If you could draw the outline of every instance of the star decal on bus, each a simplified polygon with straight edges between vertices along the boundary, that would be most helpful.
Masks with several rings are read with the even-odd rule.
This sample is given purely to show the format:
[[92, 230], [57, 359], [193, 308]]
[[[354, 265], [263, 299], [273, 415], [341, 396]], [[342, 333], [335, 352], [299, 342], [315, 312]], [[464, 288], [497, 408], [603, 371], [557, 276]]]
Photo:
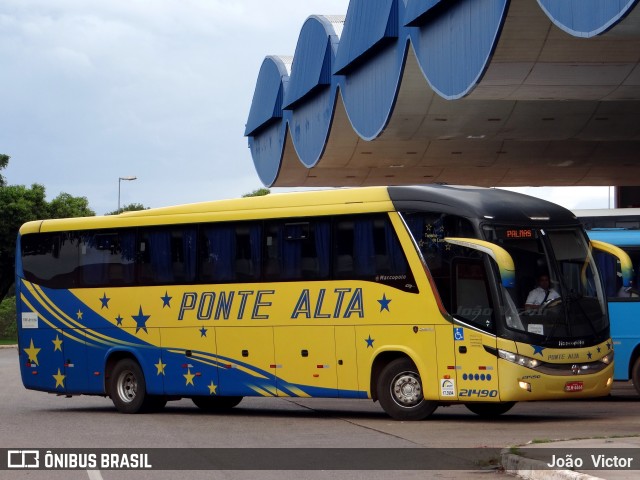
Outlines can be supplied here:
[[206, 337], [207, 335], [207, 329], [204, 327], [203, 327], [199, 330], [201, 334], [201, 337]]
[[188, 368], [188, 370], [187, 374], [182, 375], [184, 376], [186, 380], [186, 384], [184, 385], [189, 385], [195, 386], [193, 380], [195, 376], [195, 375], [191, 373], [190, 368]]
[[587, 355], [588, 359], [592, 359], [592, 354], [591, 352], [587, 352]]
[[111, 299], [106, 296], [106, 292], [104, 292], [102, 297], [99, 299], [102, 305], [101, 304], [101, 309], [106, 308], [108, 309], [108, 303], [110, 300]]
[[163, 302], [163, 309], [168, 306], [170, 309], [171, 307], [170, 302], [172, 298], [171, 296], [168, 296], [168, 291], [165, 291], [165, 295], [162, 297], [160, 297]]
[[60, 351], [62, 352], [62, 350], [61, 346], [63, 342], [59, 337], [59, 335], [56, 335], [56, 338], [53, 340], [52, 341], [54, 345], [54, 352], [59, 350]]
[[158, 363], [154, 364], [154, 365], [157, 369], [157, 375], [164, 375], [164, 367], [167, 365], [163, 363], [161, 358], [159, 358]]
[[120, 315], [119, 313], [118, 315], [115, 319], [117, 323], [117, 326], [122, 326], [122, 323], [123, 319]]
[[147, 320], [150, 318], [150, 315], [144, 315], [143, 312], [142, 307], [140, 306], [138, 315], [132, 316], [133, 320], [136, 321], [136, 333], [135, 331], [136, 335], [140, 329], [144, 330], [145, 333], [149, 333], [148, 332], [146, 325]]
[[545, 356], [543, 354], [543, 350], [546, 348], [540, 346], [532, 345], [532, 347], [534, 351], [533, 355], [540, 354], [541, 356]]
[[77, 313], [76, 312], [76, 316], [78, 320], [82, 320], [83, 318], [83, 312], [79, 309]]
[[55, 379], [55, 388], [62, 387], [60, 388], [64, 389], [64, 381], [66, 377], [66, 375], [62, 374], [60, 368], [58, 368], [58, 370], [57, 374], [51, 376]]
[[392, 300], [386, 298], [386, 294], [383, 294], [383, 295], [382, 299], [376, 301], [380, 303], [380, 312], [384, 311], [382, 310], [390, 311], [389, 308], [389, 304]]
[[32, 338], [30, 344], [29, 348], [22, 349], [27, 353], [29, 361], [30, 362], [35, 363], [38, 367], [39, 365], [37, 357], [37, 356], [41, 349], [40, 348], [36, 348], [34, 345], [33, 339]]
[[212, 380], [211, 382], [208, 386], [209, 391], [210, 395], [215, 395], [216, 393], [217, 387]]
[[371, 336], [370, 334], [367, 339], [365, 339], [366, 344], [367, 342], [367, 348], [371, 347], [372, 349], [373, 347], [373, 342], [376, 340], [371, 338]]

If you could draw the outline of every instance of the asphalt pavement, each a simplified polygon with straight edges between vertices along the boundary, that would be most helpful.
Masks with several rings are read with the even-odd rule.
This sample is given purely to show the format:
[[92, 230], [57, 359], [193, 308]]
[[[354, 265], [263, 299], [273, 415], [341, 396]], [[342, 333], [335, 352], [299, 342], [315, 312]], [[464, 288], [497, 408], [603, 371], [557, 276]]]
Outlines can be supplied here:
[[[549, 441], [505, 448], [501, 455], [501, 462], [505, 473], [522, 478], [534, 480], [587, 480], [595, 479], [616, 480], [640, 478], [640, 435], [629, 437], [602, 437], [571, 440]], [[0, 348], [16, 348], [16, 346], [0, 346]]]

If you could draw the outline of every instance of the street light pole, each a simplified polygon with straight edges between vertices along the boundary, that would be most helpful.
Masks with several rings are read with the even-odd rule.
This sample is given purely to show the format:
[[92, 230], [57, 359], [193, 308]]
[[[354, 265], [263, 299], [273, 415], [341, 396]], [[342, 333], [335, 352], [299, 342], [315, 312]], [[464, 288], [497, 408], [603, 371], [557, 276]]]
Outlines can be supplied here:
[[117, 214], [121, 213], [120, 210], [121, 186], [121, 182], [122, 180], [129, 181], [133, 181], [137, 179], [137, 177], [135, 176], [127, 176], [125, 177], [119, 177], [118, 194], [118, 205]]

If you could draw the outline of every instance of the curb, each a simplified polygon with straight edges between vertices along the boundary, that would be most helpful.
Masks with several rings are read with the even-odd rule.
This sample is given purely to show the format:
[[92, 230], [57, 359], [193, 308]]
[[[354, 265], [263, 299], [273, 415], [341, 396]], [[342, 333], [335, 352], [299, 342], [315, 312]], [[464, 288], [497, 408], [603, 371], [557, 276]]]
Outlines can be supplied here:
[[519, 477], [528, 480], [604, 480], [599, 477], [595, 477], [588, 474], [567, 470], [550, 470], [545, 463], [539, 460], [531, 459], [510, 453], [510, 450], [505, 449], [501, 453], [501, 463], [505, 473]]
[[12, 344], [14, 345], [0, 345], [0, 349], [15, 349], [17, 348], [17, 344]]

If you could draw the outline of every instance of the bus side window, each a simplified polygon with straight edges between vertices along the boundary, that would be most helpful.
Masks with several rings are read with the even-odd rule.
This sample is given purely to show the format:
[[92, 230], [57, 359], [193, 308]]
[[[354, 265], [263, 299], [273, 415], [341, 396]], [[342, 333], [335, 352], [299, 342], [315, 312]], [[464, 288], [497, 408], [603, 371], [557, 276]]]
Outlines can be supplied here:
[[52, 288], [72, 288], [77, 286], [78, 250], [79, 236], [75, 233], [60, 232], [58, 233], [49, 233], [36, 235], [30, 234], [23, 236], [21, 240], [22, 258], [24, 273], [27, 280]]
[[408, 270], [407, 260], [388, 216], [383, 214], [350, 217], [337, 220], [334, 227], [334, 276], [338, 279], [362, 279], [373, 280], [377, 275], [396, 276], [405, 276], [401, 283], [413, 282], [412, 278], [406, 277]]
[[620, 264], [616, 257], [608, 253], [600, 251], [594, 251], [594, 256], [596, 264], [604, 283], [606, 296], [609, 298], [616, 297], [618, 292], [622, 287]]
[[236, 234], [234, 226], [226, 224], [215, 224], [206, 226], [202, 229], [201, 268], [201, 280], [205, 282], [230, 282], [235, 280]]
[[456, 309], [452, 302], [452, 298], [454, 294], [452, 282], [452, 260], [459, 256], [473, 254], [457, 247], [448, 246], [444, 241], [444, 237], [476, 237], [472, 225], [467, 218], [435, 212], [404, 212], [403, 217], [422, 254], [431, 275], [435, 283], [444, 306], [447, 311], [454, 313]]
[[260, 222], [247, 222], [236, 225], [236, 246], [235, 267], [236, 277], [237, 281], [258, 281], [261, 275], [262, 243], [262, 227]]
[[79, 248], [79, 281], [81, 287], [131, 285], [134, 281], [135, 249], [135, 232], [124, 231], [100, 231], [81, 234]]
[[265, 273], [267, 280], [280, 280], [287, 281], [328, 279], [330, 271], [330, 220], [326, 217], [316, 219], [301, 219], [297, 221], [275, 221], [268, 224], [266, 228], [265, 249], [266, 253], [265, 266]]
[[262, 230], [260, 222], [241, 222], [237, 223], [219, 223], [203, 225], [200, 231], [199, 244], [200, 283], [213, 283], [246, 282], [259, 280], [261, 272], [261, 234]]

